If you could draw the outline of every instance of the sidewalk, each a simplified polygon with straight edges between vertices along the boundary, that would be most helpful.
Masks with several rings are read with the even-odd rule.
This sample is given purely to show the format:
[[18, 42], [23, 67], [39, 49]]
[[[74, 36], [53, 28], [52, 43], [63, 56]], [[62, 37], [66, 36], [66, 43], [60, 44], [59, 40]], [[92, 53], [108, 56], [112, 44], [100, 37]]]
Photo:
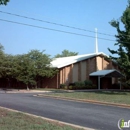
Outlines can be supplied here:
[[41, 90], [43, 91], [37, 90], [27, 90], [25, 89], [21, 90], [13, 89], [9, 89], [3, 90], [5, 89], [0, 89], [0, 93], [47, 93], [52, 91], [45, 91]]
[[115, 91], [119, 92], [117, 91], [124, 92], [130, 92], [130, 90], [126, 90], [112, 89], [101, 90], [103, 89], [100, 90], [96, 89], [91, 89], [77, 90], [66, 90], [62, 89], [50, 90], [36, 90], [32, 89], [34, 90], [30, 89], [31, 90], [23, 89], [18, 89], [20, 90], [16, 89], [1, 89], [0, 87], [0, 93], [45, 93], [58, 91], [61, 92], [71, 92], [69, 93], [74, 92], [88, 92], [103, 91]]

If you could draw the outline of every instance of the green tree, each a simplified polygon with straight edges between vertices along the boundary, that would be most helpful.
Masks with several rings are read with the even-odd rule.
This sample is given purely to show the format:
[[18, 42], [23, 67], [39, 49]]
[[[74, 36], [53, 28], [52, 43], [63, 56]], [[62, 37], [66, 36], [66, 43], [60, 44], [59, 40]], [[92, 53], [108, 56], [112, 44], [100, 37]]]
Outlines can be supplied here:
[[4, 56], [4, 48], [2, 44], [0, 44], [0, 62]]
[[8, 1], [9, 2], [11, 0], [0, 0], [0, 5], [6, 5]]
[[3, 48], [2, 44], [0, 44], [0, 77], [2, 77], [5, 72], [4, 73], [5, 69], [4, 65], [5, 59], [5, 55], [3, 49], [4, 51], [4, 46]]
[[12, 63], [13, 57], [12, 55], [4, 54], [4, 52], [2, 56], [0, 56], [0, 78], [4, 78], [6, 80], [6, 84], [7, 84], [9, 88], [10, 86], [10, 82], [12, 78], [12, 73], [13, 63], [12, 65], [13, 61]]
[[40, 81], [44, 80], [43, 79], [43, 77], [50, 77], [54, 76], [57, 72], [57, 70], [53, 68], [51, 68], [50, 64], [51, 60], [50, 55], [45, 54], [44, 51], [32, 50], [29, 53], [21, 55], [9, 55], [4, 53], [4, 48], [0, 43], [0, 78], [2, 78], [6, 79], [7, 83], [10, 84], [10, 81], [14, 80], [18, 82], [22, 82], [25, 84], [26, 84], [27, 89], [29, 89], [29, 86], [32, 85], [36, 87], [37, 88], [39, 82], [40, 85]]
[[28, 54], [29, 59], [31, 62], [33, 69], [33, 73], [34, 79], [36, 83], [35, 87], [37, 88], [38, 84], [43, 78], [44, 77], [52, 77], [57, 71], [54, 69], [50, 67], [50, 64], [51, 60], [50, 55], [44, 54], [44, 51], [41, 51], [41, 52], [37, 50], [31, 50]]
[[15, 57], [15, 61], [13, 62], [15, 62], [13, 72], [13, 74], [17, 80], [18, 81], [20, 81], [24, 83], [24, 85], [25, 83], [28, 91], [29, 89], [29, 85], [35, 85], [36, 83], [34, 79], [34, 74], [32, 73], [34, 73], [31, 60], [29, 58], [27, 54], [22, 54], [24, 55], [17, 55], [17, 57]]
[[61, 54], [57, 54], [54, 58], [64, 57], [75, 56], [79, 54], [76, 52], [72, 52], [67, 50], [63, 50]]
[[49, 55], [45, 54], [44, 55], [44, 51], [41, 52], [37, 50], [31, 50], [28, 54], [18, 55], [14, 57], [13, 66], [14, 66], [12, 70], [12, 76], [19, 81], [24, 82], [22, 83], [26, 84], [27, 90], [29, 90], [29, 86], [32, 85], [36, 87], [36, 89], [38, 84], [42, 79], [43, 81], [43, 77], [49, 77], [53, 76], [56, 72], [56, 70], [50, 67], [50, 62], [51, 60]]
[[[113, 54], [116, 54], [116, 56], [111, 56], [112, 59], [116, 61], [123, 71], [125, 75], [127, 80], [129, 80], [130, 78], [130, 0], [128, 2], [128, 4], [126, 8], [121, 17], [120, 21], [118, 20], [113, 20], [109, 23], [115, 28], [116, 28], [117, 32], [117, 35], [115, 35], [117, 42], [114, 44], [119, 47], [117, 50], [113, 50], [109, 48], [108, 50]], [[125, 26], [123, 27], [125, 28], [121, 29], [121, 25]]]

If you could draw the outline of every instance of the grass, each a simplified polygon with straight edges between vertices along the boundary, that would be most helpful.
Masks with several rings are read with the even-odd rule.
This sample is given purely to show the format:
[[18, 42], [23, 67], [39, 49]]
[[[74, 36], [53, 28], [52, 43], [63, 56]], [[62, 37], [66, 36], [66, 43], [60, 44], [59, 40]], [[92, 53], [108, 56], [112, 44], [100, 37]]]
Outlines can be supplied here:
[[50, 122], [42, 119], [40, 118], [35, 118], [31, 116], [25, 115], [21, 113], [15, 112], [10, 111], [3, 109], [0, 108], [0, 130], [78, 130], [80, 129], [73, 128], [69, 126], [59, 124], [59, 123]]
[[35, 88], [37, 89], [33, 88], [35, 89], [31, 89], [29, 90], [33, 90], [46, 91], [54, 91], [58, 89], [53, 88], [55, 89], [51, 88]]
[[130, 106], [130, 92], [126, 92], [114, 91], [96, 91], [94, 92], [70, 92], [72, 93], [68, 92], [64, 92], [63, 94], [63, 92], [59, 93], [61, 92], [49, 93], [49, 95], [51, 95], [65, 97], [73, 98], [78, 99], [94, 100], [98, 101], [107, 102], [114, 103], [125, 104], [129, 104]]

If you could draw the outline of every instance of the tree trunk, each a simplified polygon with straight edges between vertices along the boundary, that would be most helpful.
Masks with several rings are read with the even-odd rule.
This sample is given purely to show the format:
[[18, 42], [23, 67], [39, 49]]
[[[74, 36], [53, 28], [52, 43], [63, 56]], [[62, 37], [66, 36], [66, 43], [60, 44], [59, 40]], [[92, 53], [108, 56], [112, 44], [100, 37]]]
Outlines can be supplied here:
[[37, 84], [36, 82], [35, 89], [37, 89]]
[[19, 82], [16, 78], [16, 89], [17, 87], [19, 92]]
[[35, 90], [36, 89], [38, 88], [38, 82], [40, 81], [36, 80]]
[[29, 88], [27, 84], [27, 91], [29, 91]]

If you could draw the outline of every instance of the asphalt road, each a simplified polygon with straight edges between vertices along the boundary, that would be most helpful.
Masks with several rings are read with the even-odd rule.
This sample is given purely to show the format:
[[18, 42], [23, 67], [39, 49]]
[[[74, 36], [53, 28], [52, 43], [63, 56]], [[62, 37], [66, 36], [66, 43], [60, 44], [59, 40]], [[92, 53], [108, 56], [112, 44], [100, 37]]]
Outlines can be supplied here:
[[56, 99], [48, 98], [34, 97], [33, 94], [14, 94], [4, 93], [0, 93], [0, 106], [9, 108], [37, 115], [53, 119], [59, 120], [65, 122], [74, 124], [82, 126], [96, 129], [101, 130], [119, 130], [117, 126], [118, 120], [121, 118], [125, 119], [126, 121], [130, 120], [130, 109], [121, 108], [117, 107], [107, 106], [94, 104], [77, 102], [71, 101], [60, 100]]

